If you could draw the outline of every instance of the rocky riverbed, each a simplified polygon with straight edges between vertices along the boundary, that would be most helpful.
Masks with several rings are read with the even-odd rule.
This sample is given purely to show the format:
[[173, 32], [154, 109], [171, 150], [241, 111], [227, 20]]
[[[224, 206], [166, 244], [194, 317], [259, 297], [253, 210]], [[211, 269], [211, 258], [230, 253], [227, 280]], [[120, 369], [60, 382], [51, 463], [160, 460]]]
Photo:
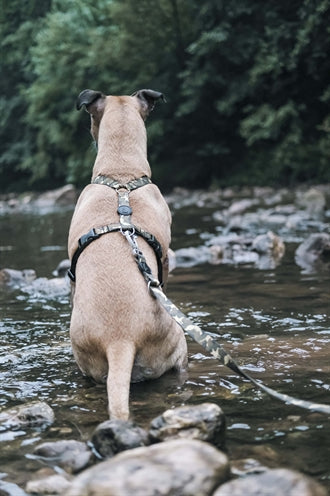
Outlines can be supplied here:
[[[0, 355], [0, 371], [4, 395], [0, 413], [0, 440], [9, 456], [6, 465], [20, 453], [33, 468], [19, 480], [0, 472], [0, 493], [8, 496], [32, 494], [91, 495], [241, 495], [282, 496], [327, 495], [327, 489], [316, 480], [319, 474], [328, 482], [327, 460], [312, 460], [309, 454], [302, 460], [298, 459], [319, 433], [320, 453], [324, 453], [329, 419], [316, 414], [300, 415], [296, 411], [285, 413], [285, 405], [270, 405], [243, 384], [240, 390], [231, 376], [222, 379], [223, 372], [190, 343], [190, 378], [185, 385], [173, 387], [167, 399], [162, 384], [152, 392], [149, 385], [135, 399], [135, 412], [142, 405], [138, 423], [105, 421], [104, 391], [101, 387], [91, 394], [92, 386], [84, 384], [73, 362], [66, 333], [69, 315], [69, 284], [65, 276], [65, 234], [57, 231], [33, 246], [34, 256], [16, 258], [16, 236], [1, 238], [0, 296], [5, 318], [2, 324], [3, 351]], [[290, 388], [291, 356], [295, 372], [304, 386], [300, 389], [305, 397], [328, 391], [328, 323], [324, 310], [329, 293], [322, 286], [317, 290], [318, 277], [327, 281], [330, 259], [330, 185], [289, 189], [255, 188], [200, 191], [175, 190], [167, 199], [173, 213], [172, 281], [177, 281], [176, 299], [197, 323], [205, 324], [211, 332], [218, 329], [246, 366], [273, 387]], [[33, 215], [33, 230], [50, 213], [67, 209], [69, 218], [78, 192], [67, 186], [51, 193], [0, 197], [0, 216], [7, 227], [15, 217], [15, 225]], [[41, 270], [38, 262], [45, 254], [57, 254], [64, 263], [52, 274], [55, 264], [47, 271]], [[284, 260], [296, 267], [294, 274], [302, 274], [302, 279], [280, 285], [285, 270], [280, 270]], [[254, 294], [245, 277], [243, 285], [237, 275], [242, 270], [261, 281]], [[259, 333], [248, 334], [248, 315], [254, 319]], [[72, 417], [77, 425], [74, 430], [65, 425]], [[12, 313], [16, 303], [20, 306], [20, 314]], [[78, 434], [85, 415], [83, 434]], [[61, 417], [65, 405], [69, 405], [66, 415]], [[204, 271], [211, 286], [204, 284]], [[284, 439], [283, 443], [271, 444], [278, 439]], [[221, 300], [221, 306], [209, 302]], [[231, 300], [226, 309], [226, 298]], [[303, 286], [309, 284], [304, 294]]]
[[[231, 461], [226, 449], [226, 436], [225, 417], [220, 407], [213, 403], [204, 403], [194, 406], [186, 406], [168, 410], [151, 421], [148, 431], [129, 421], [109, 420], [100, 424], [86, 443], [74, 439], [41, 443], [34, 448], [29, 457], [40, 461], [40, 468], [27, 483], [24, 489], [4, 479], [0, 481], [0, 493], [8, 496], [45, 495], [82, 496], [128, 496], [132, 495], [151, 496], [157, 495], [208, 496], [256, 496], [327, 496], [327, 490], [312, 479], [298, 472], [284, 468], [271, 469], [252, 458]], [[11, 430], [46, 429], [54, 423], [54, 412], [46, 403], [37, 402], [2, 412], [0, 416], [0, 428], [2, 432]]]

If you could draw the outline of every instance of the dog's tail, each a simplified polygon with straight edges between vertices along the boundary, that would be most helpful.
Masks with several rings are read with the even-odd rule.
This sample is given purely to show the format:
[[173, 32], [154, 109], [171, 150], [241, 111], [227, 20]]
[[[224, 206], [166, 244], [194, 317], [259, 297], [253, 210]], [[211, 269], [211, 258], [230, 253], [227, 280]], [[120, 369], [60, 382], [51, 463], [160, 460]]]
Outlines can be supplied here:
[[135, 354], [135, 348], [133, 343], [126, 342], [122, 342], [110, 348], [107, 353], [108, 367], [107, 385], [108, 403], [108, 407], [110, 419], [115, 419], [128, 420], [129, 416], [129, 398], [131, 377]]

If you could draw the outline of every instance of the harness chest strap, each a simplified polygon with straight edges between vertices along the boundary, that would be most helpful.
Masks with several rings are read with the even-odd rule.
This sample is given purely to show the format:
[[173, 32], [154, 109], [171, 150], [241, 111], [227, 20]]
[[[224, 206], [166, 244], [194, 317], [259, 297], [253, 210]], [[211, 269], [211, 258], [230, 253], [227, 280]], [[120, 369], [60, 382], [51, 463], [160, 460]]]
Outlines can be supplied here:
[[118, 197], [118, 205], [117, 212], [120, 216], [119, 223], [114, 223], [100, 227], [93, 228], [78, 239], [78, 247], [73, 255], [68, 275], [74, 283], [76, 279], [76, 266], [80, 255], [89, 244], [104, 234], [114, 232], [120, 232], [124, 233], [128, 231], [142, 237], [154, 251], [156, 256], [158, 271], [158, 279], [162, 284], [162, 255], [162, 248], [155, 236], [138, 226], [131, 223], [131, 218], [132, 210], [129, 201], [129, 192], [133, 190], [152, 183], [151, 179], [146, 176], [136, 179], [124, 184], [105, 176], [99, 175], [91, 183], [104, 185], [116, 190]]

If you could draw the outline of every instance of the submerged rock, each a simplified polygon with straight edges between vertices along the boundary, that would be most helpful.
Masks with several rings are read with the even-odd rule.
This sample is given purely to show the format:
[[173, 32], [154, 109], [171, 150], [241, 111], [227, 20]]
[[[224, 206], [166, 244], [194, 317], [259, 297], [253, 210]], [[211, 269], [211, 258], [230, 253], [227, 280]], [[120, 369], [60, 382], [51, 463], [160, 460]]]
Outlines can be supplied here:
[[160, 416], [154, 419], [151, 423], [149, 432], [150, 438], [154, 441], [166, 441], [176, 439], [196, 439], [210, 442], [219, 447], [223, 447], [225, 443], [225, 417], [223, 412], [219, 406], [213, 403], [203, 403], [199, 405], [189, 405], [167, 410]]
[[34, 403], [25, 404], [6, 410], [0, 413], [0, 425], [3, 430], [17, 429], [29, 427], [45, 427], [53, 423], [55, 417], [52, 408], [44, 402], [32, 402]]
[[268, 470], [261, 474], [251, 475], [234, 480], [226, 483], [213, 493], [213, 496], [303, 496], [327, 496], [327, 490], [310, 478], [292, 470], [284, 469], [274, 469]]
[[148, 433], [143, 429], [132, 422], [120, 420], [109, 420], [102, 423], [97, 427], [92, 436], [91, 443], [98, 454], [102, 457], [106, 458], [111, 457], [120, 452], [126, 450], [148, 445], [149, 444]]
[[211, 495], [213, 490], [229, 478], [229, 463], [226, 455], [209, 444], [201, 441], [191, 440], [178, 440], [161, 443], [148, 447], [137, 448], [117, 455], [109, 460], [102, 462], [78, 475], [64, 496], [124, 496], [133, 495], [137, 496], [174, 495], [186, 496], [197, 495]]

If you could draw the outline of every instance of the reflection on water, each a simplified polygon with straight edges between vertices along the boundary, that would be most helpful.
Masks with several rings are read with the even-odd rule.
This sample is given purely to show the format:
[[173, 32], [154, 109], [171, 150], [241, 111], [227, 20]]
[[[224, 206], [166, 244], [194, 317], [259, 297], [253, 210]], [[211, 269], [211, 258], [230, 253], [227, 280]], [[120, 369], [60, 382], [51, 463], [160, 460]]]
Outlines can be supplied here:
[[[294, 396], [323, 403], [330, 403], [330, 367], [329, 354], [330, 332], [329, 299], [330, 273], [303, 274], [293, 261], [294, 245], [288, 245], [284, 259], [276, 269], [264, 271], [249, 267], [199, 265], [188, 269], [176, 269], [170, 277], [168, 292], [172, 300], [198, 324], [218, 337], [223, 345], [246, 370], [271, 387]], [[0, 409], [35, 400], [45, 400], [55, 411], [56, 423], [45, 431], [33, 430], [10, 432], [0, 430], [0, 471], [8, 473], [8, 479], [21, 484], [28, 478], [27, 474], [40, 468], [39, 462], [24, 457], [39, 441], [69, 438], [86, 440], [99, 422], [106, 419], [106, 389], [81, 376], [72, 357], [68, 333], [70, 312], [69, 298], [65, 296], [53, 299], [1, 288], [0, 293], [0, 340]], [[211, 401], [218, 403], [226, 413], [228, 428], [228, 450], [232, 459], [253, 458], [270, 467], [289, 466], [312, 476], [330, 487], [330, 418], [287, 406], [266, 396], [206, 355], [202, 349], [188, 338], [190, 361], [188, 375], [179, 379], [175, 374], [168, 374], [156, 381], [131, 386], [131, 407], [134, 420], [146, 427], [150, 420], [167, 408], [184, 404]], [[34, 268], [39, 276], [50, 276], [60, 260], [66, 257], [66, 238], [71, 212], [61, 211], [43, 216], [18, 214], [0, 218], [1, 240], [1, 267]], [[175, 213], [174, 248], [198, 245], [207, 231], [217, 228], [203, 209], [193, 209], [189, 206], [189, 216], [184, 209]]]

